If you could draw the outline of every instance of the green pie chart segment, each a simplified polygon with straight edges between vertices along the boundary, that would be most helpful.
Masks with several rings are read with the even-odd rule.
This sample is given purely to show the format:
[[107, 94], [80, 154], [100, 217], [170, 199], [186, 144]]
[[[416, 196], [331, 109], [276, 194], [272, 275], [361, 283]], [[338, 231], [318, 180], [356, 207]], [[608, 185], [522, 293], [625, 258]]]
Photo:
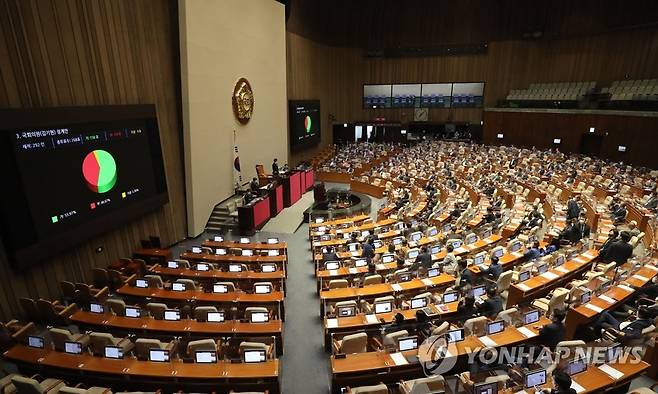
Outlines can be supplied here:
[[82, 171], [87, 187], [94, 192], [99, 193], [105, 193], [111, 190], [116, 183], [117, 178], [116, 163], [112, 155], [106, 151], [102, 150], [96, 150], [87, 154], [83, 162]]
[[304, 120], [304, 126], [305, 128], [307, 133], [310, 133], [312, 125], [311, 118], [310, 116], [306, 116]]

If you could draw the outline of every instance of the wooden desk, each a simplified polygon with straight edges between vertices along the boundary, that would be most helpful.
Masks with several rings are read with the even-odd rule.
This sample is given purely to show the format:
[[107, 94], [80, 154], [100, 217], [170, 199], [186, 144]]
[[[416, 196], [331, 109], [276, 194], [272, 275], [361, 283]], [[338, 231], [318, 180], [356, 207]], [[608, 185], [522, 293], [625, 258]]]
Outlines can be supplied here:
[[151, 317], [133, 318], [119, 316], [109, 313], [100, 314], [78, 310], [68, 318], [80, 327], [95, 330], [102, 326], [104, 330], [110, 330], [124, 334], [138, 334], [142, 333], [146, 336], [153, 335], [168, 339], [182, 335], [199, 339], [225, 337], [230, 336], [240, 337], [271, 336], [275, 337], [278, 355], [283, 353], [283, 340], [282, 336], [283, 326], [282, 320], [271, 320], [265, 323], [252, 323], [235, 320], [229, 320], [221, 323], [201, 322], [191, 319], [185, 319], [177, 321], [156, 320]]
[[[577, 329], [581, 326], [593, 322], [600, 312], [593, 310], [589, 305], [605, 310], [609, 310], [614, 308], [625, 301], [634, 294], [634, 291], [629, 291], [616, 285], [603, 294], [614, 300], [614, 303], [609, 303], [599, 297], [593, 297], [588, 304], [569, 308], [565, 322], [567, 339], [573, 339]], [[624, 281], [630, 285], [640, 287], [651, 281], [658, 273], [658, 268], [655, 267], [655, 260], [652, 265], [645, 265], [642, 267], [630, 277]], [[637, 274], [643, 278], [636, 278]]]
[[343, 224], [348, 223], [358, 223], [370, 218], [370, 216], [365, 214], [355, 216], [327, 221], [320, 223], [309, 223], [309, 231], [318, 227], [325, 226], [329, 228]]
[[232, 281], [233, 282], [248, 282], [249, 286], [253, 282], [269, 281], [279, 285], [285, 292], [285, 273], [282, 269], [274, 272], [259, 272], [253, 271], [231, 272], [216, 270], [204, 271], [200, 271], [192, 269], [178, 268], [168, 268], [157, 265], [150, 269], [151, 273], [159, 275], [163, 277], [182, 278], [187, 278], [202, 282]]
[[161, 363], [145, 361], [129, 358], [116, 360], [93, 356], [89, 354], [73, 355], [46, 349], [36, 349], [21, 345], [16, 345], [4, 353], [4, 357], [17, 363], [21, 373], [43, 373], [47, 369], [46, 375], [66, 378], [71, 377], [75, 380], [102, 386], [140, 388], [153, 389], [166, 387], [166, 391], [193, 390], [215, 391], [218, 385], [225, 391], [232, 389], [269, 390], [273, 393], [280, 393], [278, 377], [279, 373], [279, 363], [276, 359], [257, 364], [233, 363], [226, 361], [209, 364], [184, 363], [177, 360]]
[[146, 248], [141, 248], [134, 251], [133, 254], [134, 258], [140, 258], [146, 260], [147, 262], [154, 259], [160, 262], [165, 262], [171, 259], [172, 253], [170, 249]]
[[238, 263], [250, 265], [268, 263], [276, 263], [281, 268], [285, 269], [287, 265], [287, 256], [283, 255], [277, 256], [244, 256], [224, 255], [220, 255], [201, 253], [197, 253], [185, 252], [180, 255], [181, 259], [189, 260], [191, 262], [199, 261], [217, 264], [223, 264]]
[[548, 271], [552, 274], [558, 276], [554, 279], [547, 279], [545, 276], [537, 275], [521, 283], [510, 286], [508, 294], [508, 305], [515, 305], [544, 296], [551, 290], [560, 285], [570, 281], [590, 267], [598, 255], [598, 251], [593, 249], [581, 254], [571, 260], [567, 261], [558, 268], [554, 268]]
[[241, 243], [236, 241], [226, 241], [218, 242], [210, 240], [202, 241], [202, 246], [211, 248], [215, 249], [220, 248], [236, 248], [241, 249], [264, 250], [276, 250], [287, 251], [287, 242], [280, 242], [272, 244], [265, 243], [259, 242]]

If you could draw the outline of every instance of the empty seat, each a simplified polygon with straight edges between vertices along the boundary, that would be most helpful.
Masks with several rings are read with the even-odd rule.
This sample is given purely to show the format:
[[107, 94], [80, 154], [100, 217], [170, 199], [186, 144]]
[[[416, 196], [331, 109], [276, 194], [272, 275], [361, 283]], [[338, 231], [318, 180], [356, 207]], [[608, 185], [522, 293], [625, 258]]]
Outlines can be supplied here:
[[45, 379], [40, 382], [34, 379], [18, 375], [14, 375], [11, 380], [18, 393], [23, 394], [44, 394], [57, 393], [61, 387], [65, 386], [64, 382], [58, 379]]
[[344, 336], [341, 340], [334, 340], [333, 345], [335, 353], [342, 353], [346, 354], [357, 353], [363, 353], [367, 351], [367, 341], [368, 337], [366, 333], [362, 332], [360, 333], [352, 334]]
[[80, 333], [76, 334], [71, 333], [69, 330], [60, 328], [50, 328], [49, 332], [52, 339], [55, 350], [60, 351], [65, 351], [65, 342], [76, 342], [81, 343], [83, 351], [89, 345], [90, 341], [89, 336]]
[[91, 349], [93, 354], [97, 356], [104, 356], [106, 346], [113, 346], [121, 348], [122, 352], [124, 355], [131, 351], [134, 345], [128, 338], [117, 338], [110, 334], [106, 333], [93, 332], [90, 334], [91, 344]]
[[164, 315], [166, 310], [169, 309], [167, 305], [162, 303], [147, 303], [146, 308], [149, 313], [154, 319], [159, 320], [164, 320]]
[[152, 349], [157, 349], [168, 350], [170, 355], [170, 361], [173, 357], [173, 353], [175, 349], [175, 341], [167, 342], [162, 342], [156, 339], [144, 338], [140, 338], [135, 341], [135, 351], [136, 357], [140, 360], [149, 360], [149, 351]]

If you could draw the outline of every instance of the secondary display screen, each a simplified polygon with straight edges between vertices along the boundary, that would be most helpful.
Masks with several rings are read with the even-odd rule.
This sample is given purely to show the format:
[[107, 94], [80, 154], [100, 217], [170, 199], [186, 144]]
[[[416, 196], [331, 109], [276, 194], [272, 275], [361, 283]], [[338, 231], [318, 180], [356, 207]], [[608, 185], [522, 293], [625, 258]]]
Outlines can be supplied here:
[[292, 151], [297, 151], [319, 144], [321, 137], [321, 131], [320, 100], [309, 100], [307, 101], [289, 101], [289, 117], [290, 139], [290, 146]]
[[167, 202], [167, 193], [157, 121], [154, 106], [109, 106], [23, 110], [1, 110], [0, 115], [4, 120], [0, 134], [0, 149], [9, 193], [4, 193], [1, 216], [4, 230], [3, 237], [10, 256], [20, 266], [28, 262], [46, 258], [87, 238], [107, 231]]

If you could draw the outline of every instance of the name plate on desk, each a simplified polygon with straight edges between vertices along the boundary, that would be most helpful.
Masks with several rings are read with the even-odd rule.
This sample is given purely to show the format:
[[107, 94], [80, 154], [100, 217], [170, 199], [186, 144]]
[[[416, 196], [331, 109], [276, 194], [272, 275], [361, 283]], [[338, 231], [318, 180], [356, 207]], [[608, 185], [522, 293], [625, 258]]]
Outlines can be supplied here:
[[575, 258], [571, 261], [577, 262], [575, 263], [581, 264], [585, 263], [585, 260], [584, 262], [580, 256]]
[[585, 305], [585, 307], [598, 313], [602, 312], [604, 309], [590, 303], [589, 303]]
[[616, 302], [617, 301], [605, 295], [600, 295], [598, 298], [604, 301], [609, 304], [612, 304]]
[[541, 275], [541, 276], [549, 280], [553, 280], [558, 278], [559, 276], [551, 272], [546, 272]]
[[570, 271], [566, 268], [562, 266], [560, 266], [554, 269], [560, 272], [565, 274], [569, 272]]
[[623, 290], [625, 290], [627, 292], [631, 292], [635, 291], [631, 287], [624, 285], [621, 284], [616, 287]]
[[399, 284], [395, 283], [396, 284], [392, 284], [392, 286], [391, 286], [394, 291], [401, 291], [402, 289], [402, 288]]
[[356, 274], [358, 273], [358, 269], [355, 267], [350, 267], [349, 269], [349, 273], [352, 274]]
[[599, 369], [600, 370], [608, 375], [612, 378], [616, 380], [617, 380], [624, 376], [624, 373], [619, 371], [612, 367], [606, 364], [605, 364], [598, 367]]
[[579, 385], [579, 384], [572, 380], [572, 382], [570, 388], [574, 389], [577, 392], [575, 393], [580, 393], [585, 391], [585, 388]]
[[644, 265], [644, 267], [648, 268], [654, 271], [658, 271], [658, 267], [657, 267], [653, 265]]
[[525, 291], [529, 291], [531, 288], [528, 286], [522, 283], [518, 283], [516, 286], [520, 289], [525, 292]]
[[385, 265], [383, 264], [377, 264], [376, 267], [377, 270], [382, 270], [386, 269]]
[[375, 314], [366, 314], [365, 317], [366, 323], [371, 324], [375, 324], [379, 323], [379, 320], [377, 318]]
[[526, 327], [522, 327], [518, 328], [518, 330], [524, 337], [529, 338], [537, 336], [539, 334], [537, 334], [528, 328]]
[[637, 274], [636, 274], [631, 277], [637, 279], [641, 281], [648, 282], [650, 279], [641, 275]]
[[327, 328], [331, 329], [332, 328], [336, 328], [338, 325], [338, 319], [336, 318], [329, 318], [331, 319], [327, 319], [326, 325], [327, 323]]
[[593, 255], [588, 251], [588, 252], [583, 253], [583, 257], [584, 256], [589, 259], [592, 259], [596, 257]]
[[338, 271], [336, 270], [329, 270], [329, 274], [332, 276], [334, 276], [338, 274]]
[[497, 345], [497, 343], [493, 340], [487, 336], [477, 338], [487, 347], [496, 347]]
[[429, 278], [425, 278], [423, 279], [422, 280], [423, 284], [425, 284], [427, 286], [433, 286], [434, 284], [434, 282]]
[[406, 358], [405, 358], [403, 354], [398, 352], [399, 353], [396, 353], [390, 354], [390, 356], [396, 366], [404, 365], [408, 364], [408, 362]]

